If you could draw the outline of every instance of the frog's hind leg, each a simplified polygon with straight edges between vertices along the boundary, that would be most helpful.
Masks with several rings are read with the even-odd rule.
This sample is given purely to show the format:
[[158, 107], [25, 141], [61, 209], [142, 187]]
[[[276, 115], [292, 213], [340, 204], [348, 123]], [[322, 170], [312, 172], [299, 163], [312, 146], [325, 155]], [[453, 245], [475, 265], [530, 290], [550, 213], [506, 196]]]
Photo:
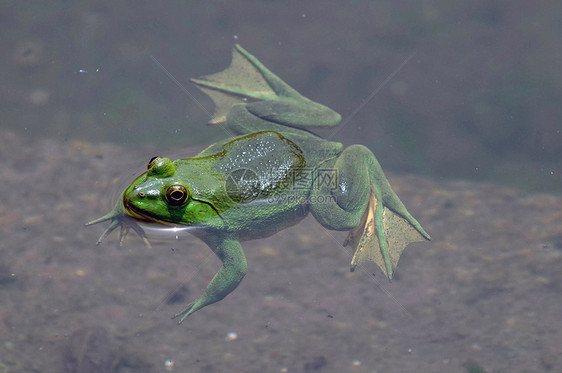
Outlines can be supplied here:
[[[233, 105], [227, 116], [226, 122], [229, 129], [232, 130], [235, 135], [244, 135], [264, 131], [273, 131], [287, 135], [291, 135], [302, 136], [302, 130], [281, 124], [265, 120], [251, 113], [248, 109], [248, 105], [242, 104]], [[316, 136], [312, 132], [311, 135]]]
[[[232, 119], [231, 110], [234, 106], [243, 105], [251, 115], [264, 119], [261, 123], [268, 122], [274, 122], [279, 124], [298, 128], [315, 127], [331, 127], [336, 125], [341, 121], [341, 116], [327, 107], [306, 98], [263, 65], [259, 60], [245, 50], [239, 45], [234, 45], [232, 61], [228, 68], [220, 72], [192, 80], [198, 87], [212, 99], [215, 104], [215, 111], [209, 124], [215, 124], [224, 123]], [[267, 129], [259, 127], [258, 131]]]
[[[330, 187], [319, 185], [312, 190], [311, 210], [317, 220], [327, 228], [341, 230], [350, 230], [344, 245], [354, 247], [354, 254], [351, 263], [352, 272], [360, 263], [368, 259], [375, 262], [391, 280], [393, 271], [404, 248], [411, 242], [429, 240], [430, 237], [406, 209], [389, 184], [378, 162], [370, 150], [359, 144], [347, 148], [335, 162], [334, 167], [337, 182]], [[336, 201], [332, 204], [326, 202], [327, 192]]]

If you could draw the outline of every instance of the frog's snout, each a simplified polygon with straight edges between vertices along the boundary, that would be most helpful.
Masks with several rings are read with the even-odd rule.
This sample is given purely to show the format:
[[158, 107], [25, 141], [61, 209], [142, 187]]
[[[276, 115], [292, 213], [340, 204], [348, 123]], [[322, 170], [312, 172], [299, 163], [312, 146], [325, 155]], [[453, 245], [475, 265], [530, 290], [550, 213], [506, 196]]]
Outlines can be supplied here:
[[123, 196], [123, 204], [125, 213], [129, 216], [134, 218], [143, 220], [145, 219], [144, 215], [147, 207], [146, 203], [150, 200], [148, 191], [140, 189], [136, 184], [132, 189], [126, 192]]
[[124, 194], [123, 199], [123, 203], [127, 210], [131, 209], [137, 209], [142, 208], [142, 206], [151, 200], [153, 200], [155, 196], [153, 195], [156, 193], [152, 193], [148, 190], [141, 188], [136, 184], [131, 190]]
[[126, 196], [127, 198], [131, 199], [137, 197], [135, 198], [143, 199], [146, 197], [146, 193], [140, 190], [138, 190], [138, 183], [136, 186], [135, 184], [131, 192], [127, 193]]

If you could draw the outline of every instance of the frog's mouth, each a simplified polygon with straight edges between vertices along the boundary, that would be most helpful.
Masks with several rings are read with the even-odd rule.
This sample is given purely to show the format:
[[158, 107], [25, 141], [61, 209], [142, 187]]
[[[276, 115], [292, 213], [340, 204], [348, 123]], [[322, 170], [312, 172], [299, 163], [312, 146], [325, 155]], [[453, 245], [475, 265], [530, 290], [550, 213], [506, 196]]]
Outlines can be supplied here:
[[177, 226], [177, 223], [173, 223], [166, 221], [160, 219], [151, 214], [137, 208], [132, 204], [128, 200], [124, 195], [123, 200], [124, 211], [126, 215], [137, 221], [148, 224], [173, 225]]

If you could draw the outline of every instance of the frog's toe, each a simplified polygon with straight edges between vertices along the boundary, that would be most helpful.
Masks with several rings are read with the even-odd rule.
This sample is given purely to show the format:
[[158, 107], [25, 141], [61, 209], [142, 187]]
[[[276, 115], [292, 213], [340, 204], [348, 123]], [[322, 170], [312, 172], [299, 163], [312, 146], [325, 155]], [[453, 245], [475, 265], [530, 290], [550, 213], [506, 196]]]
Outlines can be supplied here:
[[134, 221], [130, 219], [127, 219], [127, 222], [122, 225], [126, 225], [127, 229], [131, 229], [136, 232], [139, 236], [147, 246], [150, 250], [152, 247], [144, 230]]
[[137, 233], [145, 243], [150, 250], [152, 247], [144, 230], [134, 222], [130, 221], [131, 222], [120, 221], [121, 227], [119, 239], [119, 246], [123, 247], [124, 241], [128, 234], [131, 229]]
[[119, 242], [122, 247], [125, 238], [131, 229], [140, 236], [147, 246], [148, 248], [152, 248], [147, 236], [141, 226], [131, 218], [122, 213], [113, 211], [108, 214], [100, 218], [93, 220], [85, 225], [88, 226], [110, 220], [110, 224], [97, 240], [96, 245], [98, 245], [110, 234], [119, 227], [120, 229]]
[[193, 309], [194, 307], [195, 302], [188, 304], [188, 306], [181, 311], [175, 314], [170, 318], [172, 319], [176, 319], [176, 318], [181, 316], [181, 318], [178, 322], [178, 325], [180, 325], [188, 316], [192, 314], [195, 310]]
[[[112, 220], [110, 224], [106, 230], [101, 234], [96, 243], [96, 246], [99, 246], [104, 239], [113, 231], [119, 226], [121, 225], [119, 221], [116, 220]], [[91, 222], [86, 225], [89, 225], [94, 224], [99, 222], [101, 221], [94, 221], [93, 223]]]

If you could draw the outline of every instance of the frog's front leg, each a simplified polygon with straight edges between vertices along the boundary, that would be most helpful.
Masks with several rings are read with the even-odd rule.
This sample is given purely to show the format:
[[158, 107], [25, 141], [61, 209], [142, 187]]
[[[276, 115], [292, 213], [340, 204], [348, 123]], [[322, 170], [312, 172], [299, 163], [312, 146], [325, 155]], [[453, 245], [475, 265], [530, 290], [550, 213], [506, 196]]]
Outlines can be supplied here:
[[429, 240], [430, 237], [406, 209], [389, 184], [377, 160], [369, 149], [361, 145], [354, 145], [345, 149], [333, 165], [332, 177], [335, 177], [336, 182], [319, 174], [311, 192], [311, 211], [317, 220], [326, 228], [338, 230], [351, 230], [344, 245], [352, 245], [355, 250], [351, 265], [351, 270], [366, 259], [375, 261], [387, 276], [391, 279], [401, 253], [410, 242]]
[[115, 205], [112, 211], [105, 215], [97, 219], [95, 219], [85, 224], [87, 226], [96, 224], [110, 220], [110, 224], [106, 230], [101, 235], [96, 243], [98, 245], [113, 231], [120, 226], [120, 246], [122, 246], [125, 238], [131, 229], [137, 233], [144, 241], [148, 248], [152, 247], [142, 227], [131, 217], [125, 213], [122, 196], [121, 196]]
[[210, 247], [223, 263], [220, 269], [209, 283], [202, 296], [194, 302], [190, 304], [183, 310], [172, 317], [173, 318], [182, 316], [178, 324], [180, 324], [190, 315], [196, 311], [206, 306], [221, 300], [234, 290], [239, 284], [245, 276], [247, 269], [246, 259], [239, 241], [235, 238], [213, 237], [205, 240]]

